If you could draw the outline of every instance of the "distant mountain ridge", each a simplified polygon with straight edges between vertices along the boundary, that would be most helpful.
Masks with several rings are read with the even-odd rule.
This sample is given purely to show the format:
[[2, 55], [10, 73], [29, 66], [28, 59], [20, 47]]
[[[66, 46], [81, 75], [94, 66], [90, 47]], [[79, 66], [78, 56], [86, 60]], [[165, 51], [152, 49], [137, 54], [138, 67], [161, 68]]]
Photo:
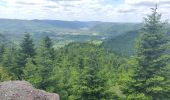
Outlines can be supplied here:
[[[121, 43], [126, 44], [131, 42], [128, 42], [128, 41], [132, 41], [134, 36], [131, 32], [136, 31], [134, 30], [139, 30], [142, 25], [143, 24], [137, 23], [123, 23], [105, 22], [91, 21], [87, 22], [79, 21], [71, 21], [51, 20], [29, 20], [9, 19], [0, 19], [0, 34], [2, 34], [6, 39], [11, 41], [17, 44], [22, 40], [23, 36], [23, 34], [28, 33], [30, 33], [35, 41], [37, 43], [42, 37], [47, 36], [51, 37], [56, 47], [60, 47], [71, 42], [85, 42], [93, 40], [102, 41], [104, 41], [103, 46], [109, 48], [114, 48], [115, 51], [121, 51], [124, 49], [120, 50], [122, 48], [117, 46], [122, 46]], [[128, 40], [127, 35], [128, 35], [132, 36], [131, 40]], [[126, 43], [125, 40], [127, 40], [127, 41]]]
[[55, 20], [33, 20], [31, 21], [40, 23], [44, 24], [42, 23], [47, 24], [57, 27], [64, 28], [77, 29], [86, 28], [90, 28], [96, 25], [97, 24], [101, 23], [103, 22], [91, 21], [86, 22], [78, 21], [69, 21]]
[[37, 20], [39, 19], [31, 20], [27, 20], [11, 19], [0, 19], [1, 24], [2, 22], [1, 26], [3, 24], [7, 24], [11, 26], [16, 24], [20, 26], [23, 25], [27, 24], [38, 25], [42, 26], [46, 25], [48, 28], [48, 26], [53, 27], [65, 28], [72, 29], [79, 29], [84, 27], [88, 27], [88, 28], [92, 27], [97, 24], [101, 23], [103, 22], [91, 21], [86, 22], [80, 21], [70, 21], [54, 20]]

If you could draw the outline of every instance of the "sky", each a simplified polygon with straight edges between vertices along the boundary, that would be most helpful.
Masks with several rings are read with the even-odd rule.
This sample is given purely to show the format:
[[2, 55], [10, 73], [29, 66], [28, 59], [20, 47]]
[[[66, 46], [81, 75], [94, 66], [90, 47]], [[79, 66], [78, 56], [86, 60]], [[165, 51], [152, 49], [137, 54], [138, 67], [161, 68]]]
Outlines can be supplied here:
[[0, 18], [17, 19], [29, 19], [27, 20], [36, 19], [43, 19], [58, 20], [79, 21], [94, 21], [115, 22], [140, 22], [142, 21], [144, 16], [145, 16], [151, 12], [151, 8], [155, 6], [155, 4], [158, 4], [159, 12], [162, 13], [162, 18], [165, 19], [169, 19], [170, 17], [170, 0], [0, 0]]

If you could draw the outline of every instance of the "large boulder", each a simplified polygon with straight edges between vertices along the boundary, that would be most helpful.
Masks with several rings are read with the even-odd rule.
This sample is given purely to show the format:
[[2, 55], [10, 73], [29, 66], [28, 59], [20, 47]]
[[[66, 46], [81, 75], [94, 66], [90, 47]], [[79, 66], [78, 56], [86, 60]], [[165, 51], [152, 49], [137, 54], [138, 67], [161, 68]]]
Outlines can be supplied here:
[[0, 85], [0, 100], [59, 100], [59, 95], [54, 93], [49, 93], [42, 90], [37, 89], [33, 88], [33, 86], [29, 83], [25, 81], [9, 81], [5, 82], [1, 82]]

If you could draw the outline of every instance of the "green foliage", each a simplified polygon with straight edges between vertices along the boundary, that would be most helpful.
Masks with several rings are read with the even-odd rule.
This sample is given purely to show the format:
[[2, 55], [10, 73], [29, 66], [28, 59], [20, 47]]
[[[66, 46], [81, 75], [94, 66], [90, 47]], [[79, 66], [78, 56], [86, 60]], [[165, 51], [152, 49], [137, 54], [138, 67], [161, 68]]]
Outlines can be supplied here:
[[30, 34], [25, 34], [24, 38], [20, 45], [21, 47], [19, 50], [19, 52], [16, 59], [17, 59], [16, 63], [17, 61], [17, 75], [18, 79], [23, 79], [24, 77], [23, 73], [23, 69], [24, 69], [27, 62], [28, 57], [29, 58], [33, 58], [35, 55], [35, 50], [32, 38], [31, 38]]
[[[80, 87], [79, 85], [80, 98], [78, 99], [85, 100], [96, 100], [103, 99], [104, 97], [103, 90], [104, 92], [105, 80], [97, 74], [100, 74], [98, 73], [101, 69], [101, 66], [96, 62], [98, 62], [97, 60], [99, 59], [96, 59], [99, 55], [98, 56], [96, 51], [91, 51], [93, 52], [89, 52], [90, 54], [89, 58], [85, 59], [88, 60], [85, 62], [88, 62], [87, 65], [83, 66], [83, 70], [80, 75], [79, 83]], [[81, 62], [80, 64], [82, 64]]]
[[[66, 100], [75, 100], [84, 99], [84, 100], [88, 99], [97, 100], [102, 99], [100, 100], [117, 99], [121, 98], [122, 94], [117, 84], [118, 80], [118, 71], [116, 71], [123, 62], [123, 60], [118, 56], [112, 53], [107, 52], [102, 48], [98, 45], [91, 43], [72, 43], [58, 50], [54, 50], [51, 39], [49, 37], [45, 37], [37, 48], [37, 51], [34, 57], [29, 56], [29, 52], [23, 54], [26, 56], [21, 56], [22, 50], [25, 52], [27, 51], [22, 44], [20, 49], [18, 50], [14, 48], [5, 48], [5, 52], [3, 54], [3, 63], [2, 63], [10, 74], [16, 76], [16, 77], [20, 76], [31, 83], [36, 87], [51, 92], [55, 92], [60, 94], [61, 99]], [[23, 58], [25, 62], [24, 67], [18, 66], [18, 62], [19, 58]]]
[[99, 32], [101, 34], [109, 35], [110, 36], [115, 37], [126, 33], [133, 30], [137, 30], [140, 29], [141, 25], [142, 27], [142, 24], [128, 23], [101, 23], [99, 24], [98, 24], [91, 28], [92, 31]]
[[12, 80], [13, 77], [11, 76], [9, 72], [2, 67], [0, 65], [0, 82]]
[[[34, 20], [28, 23], [24, 21], [22, 22], [18, 21], [18, 23], [28, 26], [26, 27], [22, 27], [18, 26], [17, 28], [21, 29], [20, 32], [24, 30], [34, 30], [36, 34], [32, 33], [33, 38], [43, 37], [41, 35], [45, 36], [40, 42], [34, 41], [29, 34], [25, 34], [23, 41], [20, 43], [19, 47], [10, 41], [8, 45], [2, 45], [6, 42], [1, 43], [3, 39], [0, 34], [0, 66], [0, 76], [1, 81], [11, 80], [16, 79], [29, 81], [31, 83], [37, 88], [45, 90], [49, 92], [54, 92], [60, 95], [61, 100], [169, 100], [170, 84], [170, 75], [169, 71], [170, 69], [169, 58], [167, 54], [167, 44], [169, 41], [165, 33], [164, 24], [160, 20], [160, 15], [154, 11], [152, 15], [150, 15], [145, 19], [142, 34], [138, 40], [137, 49], [137, 55], [128, 59], [122, 56], [123, 55], [127, 56], [134, 54], [134, 46], [135, 38], [139, 35], [137, 30], [142, 24], [134, 24], [124, 23], [120, 24], [116, 23], [105, 23], [91, 22], [87, 23], [75, 22], [70, 22], [66, 24], [62, 21], [47, 21]], [[91, 29], [89, 30], [94, 32], [93, 36], [88, 33], [78, 34], [82, 32], [82, 31], [78, 29], [86, 26]], [[65, 41], [69, 44], [60, 48], [54, 49], [57, 45], [52, 43], [62, 42]], [[114, 37], [114, 39], [106, 41], [101, 45], [98, 41], [110, 36]], [[63, 23], [62, 27], [70, 29], [56, 29], [59, 23]], [[62, 33], [65, 32], [69, 34], [64, 34], [56, 38], [56, 33]], [[15, 26], [15, 19], [14, 23], [9, 26], [3, 26], [10, 27]], [[79, 43], [86, 40], [90, 42], [83, 43]], [[36, 24], [34, 28], [32, 29], [32, 24]], [[77, 44], [77, 42], [69, 43], [71, 41], [79, 41]], [[111, 51], [118, 52], [116, 54]], [[46, 26], [47, 24], [51, 27]], [[93, 39], [92, 41], [88, 40]]]
[[119, 67], [119, 66], [123, 61], [117, 56], [111, 53], [109, 53], [105, 52], [105, 50], [96, 45], [87, 43], [73, 43], [61, 49], [57, 52], [57, 58], [55, 62], [56, 62], [51, 78], [54, 82], [54, 91], [60, 94], [61, 95], [61, 99], [66, 100], [85, 100], [89, 99], [91, 100], [108, 99], [119, 98], [115, 92], [116, 91], [112, 91], [112, 86], [113, 88], [116, 83], [116, 79], [115, 74], [112, 73], [117, 71], [114, 70]]
[[102, 43], [102, 46], [108, 50], [124, 56], [131, 56], [135, 54], [135, 46], [136, 38], [137, 38], [139, 34], [138, 30], [132, 30], [134, 31], [129, 31], [123, 34], [119, 35], [115, 37], [113, 37], [109, 39], [108, 39]]
[[32, 57], [35, 55], [35, 51], [33, 41], [30, 35], [31, 34], [26, 33], [23, 40], [21, 44], [21, 48], [20, 51], [22, 54], [20, 55], [22, 55], [24, 59], [23, 60], [27, 58]]
[[47, 90], [48, 86], [50, 86], [50, 83], [49, 78], [53, 69], [53, 63], [55, 55], [52, 43], [50, 38], [49, 37], [45, 37], [42, 42], [42, 44], [40, 44], [40, 46], [37, 51], [37, 54], [33, 60], [33, 58], [27, 59], [26, 67], [24, 69], [24, 73], [25, 79], [32, 83], [33, 84], [38, 88], [42, 89]]
[[5, 48], [3, 55], [2, 62], [1, 62], [5, 69], [12, 75], [16, 78], [17, 76], [18, 70], [16, 66], [17, 66], [16, 60], [17, 52], [16, 48], [13, 46]]
[[31, 83], [36, 87], [40, 86], [39, 85], [42, 81], [42, 76], [41, 76], [37, 66], [35, 64], [35, 60], [34, 62], [32, 58], [28, 58], [27, 61], [25, 68], [23, 70], [24, 75], [24, 79]]
[[151, 15], [148, 15], [144, 22], [145, 25], [143, 29], [143, 33], [140, 37], [137, 44], [137, 66], [133, 75], [132, 74], [132, 79], [128, 84], [125, 93], [127, 94], [127, 98], [131, 100], [141, 99], [142, 100], [160, 100], [164, 99], [165, 100], [169, 98], [170, 98], [168, 95], [170, 91], [169, 78], [169, 71], [167, 66], [169, 57], [165, 54], [167, 50], [167, 45], [169, 41], [166, 35], [165, 28], [165, 24], [160, 21], [161, 19], [161, 15], [157, 13], [156, 9], [158, 8], [154, 9]]
[[40, 57], [44, 57], [44, 59], [47, 59], [54, 60], [55, 56], [55, 54], [52, 41], [47, 35], [46, 37], [44, 37], [41, 44], [40, 45], [39, 50], [38, 48], [38, 53], [37, 53]]

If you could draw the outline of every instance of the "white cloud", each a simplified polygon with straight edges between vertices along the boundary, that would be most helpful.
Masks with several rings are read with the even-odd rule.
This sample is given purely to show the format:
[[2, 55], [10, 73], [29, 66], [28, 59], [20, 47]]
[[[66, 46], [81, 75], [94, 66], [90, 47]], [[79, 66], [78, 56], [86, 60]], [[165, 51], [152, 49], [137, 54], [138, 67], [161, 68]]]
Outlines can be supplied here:
[[157, 3], [158, 3], [160, 10], [161, 13], [163, 13], [165, 19], [169, 17], [170, 17], [170, 13], [168, 10], [170, 7], [170, 0], [126, 0], [122, 3], [118, 5], [111, 4], [107, 3], [102, 3], [106, 0], [1, 0], [0, 3], [0, 18], [4, 18], [25, 19], [47, 19], [68, 20], [77, 20], [90, 21], [95, 20], [104, 21], [125, 22], [138, 22], [142, 21], [143, 16], [144, 16], [150, 12], [150, 7], [152, 7]]

